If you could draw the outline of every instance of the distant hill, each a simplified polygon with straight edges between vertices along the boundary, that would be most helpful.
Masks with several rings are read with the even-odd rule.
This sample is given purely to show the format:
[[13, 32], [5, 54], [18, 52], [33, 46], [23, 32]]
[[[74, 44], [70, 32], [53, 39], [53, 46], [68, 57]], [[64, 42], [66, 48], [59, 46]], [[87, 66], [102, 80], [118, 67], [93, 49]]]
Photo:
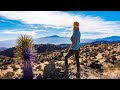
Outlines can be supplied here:
[[97, 39], [95, 40], [97, 41], [120, 41], [120, 36], [112, 36], [110, 37], [103, 38]]
[[2, 51], [8, 48], [3, 47], [0, 47], [0, 51]]
[[92, 44], [107, 44], [116, 43], [120, 42], [120, 41], [96, 41], [91, 43]]
[[[53, 36], [42, 37], [34, 39], [34, 43], [37, 44], [53, 44], [57, 45], [62, 44], [71, 44], [71, 42], [70, 37], [62, 37], [55, 35], [51, 35]], [[120, 41], [120, 36], [113, 36], [109, 37], [97, 39], [96, 40], [94, 39], [81, 39], [80, 43], [81, 41], [81, 45], [83, 45], [83, 43], [88, 43], [101, 41], [104, 42], [102, 41], [106, 42], [110, 41], [108, 42], [118, 41], [116, 42]], [[0, 41], [0, 47], [4, 47], [8, 48], [15, 47], [15, 40], [7, 40], [5, 41]]]
[[14, 56], [13, 53], [15, 49], [15, 47], [7, 49], [6, 50], [0, 51], [0, 55], [6, 56], [9, 57], [13, 57]]
[[[55, 35], [51, 36], [50, 36], [38, 38], [34, 40], [35, 44], [57, 44], [55, 45], [62, 44], [71, 44], [71, 42], [70, 37], [62, 37]], [[86, 43], [95, 41], [92, 39], [81, 39], [81, 43]]]
[[15, 40], [7, 40], [3, 41], [0, 41], [0, 47], [10, 48], [15, 46]]
[[[39, 45], [35, 45], [35, 49], [36, 49], [38, 53], [42, 53], [47, 51], [52, 52], [56, 50], [61, 50], [69, 48], [70, 44], [63, 44], [59, 45], [47, 44], [41, 44]], [[9, 57], [13, 57], [14, 55], [14, 53], [13, 53], [15, 49], [15, 47], [13, 47], [2, 51], [0, 51], [0, 55], [6, 56]]]
[[[35, 49], [36, 49], [38, 53], [49, 52], [54, 52], [56, 50], [61, 50], [68, 49], [70, 46], [70, 44], [61, 44], [57, 45], [51, 44], [35, 44]], [[11, 47], [13, 48], [9, 48], [2, 51], [0, 51], [0, 55], [6, 56], [9, 57], [13, 57], [14, 55], [14, 53], [13, 53], [15, 49], [15, 47]], [[87, 43], [81, 43], [81, 46], [85, 45]]]
[[60, 36], [56, 35], [54, 35], [45, 37], [46, 38], [58, 38]]
[[68, 37], [60, 37], [56, 35], [52, 35], [54, 36], [41, 37], [41, 38], [34, 39], [35, 44], [57, 44], [55, 45], [62, 44], [71, 44], [70, 38]]

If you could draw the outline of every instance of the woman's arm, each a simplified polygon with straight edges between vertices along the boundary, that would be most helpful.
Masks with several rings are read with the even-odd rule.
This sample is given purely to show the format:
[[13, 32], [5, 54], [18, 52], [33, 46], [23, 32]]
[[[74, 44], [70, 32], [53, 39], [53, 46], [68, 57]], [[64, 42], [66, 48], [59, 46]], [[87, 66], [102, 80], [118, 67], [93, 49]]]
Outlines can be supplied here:
[[76, 41], [76, 36], [74, 36], [72, 42], [71, 46], [69, 47], [68, 51], [75, 45]]

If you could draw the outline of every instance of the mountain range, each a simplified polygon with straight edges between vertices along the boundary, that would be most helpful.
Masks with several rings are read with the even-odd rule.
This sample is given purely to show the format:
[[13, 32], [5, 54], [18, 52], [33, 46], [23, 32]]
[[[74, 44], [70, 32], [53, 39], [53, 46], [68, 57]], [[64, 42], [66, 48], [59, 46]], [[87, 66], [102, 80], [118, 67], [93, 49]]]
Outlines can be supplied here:
[[3, 47], [0, 47], [0, 51], [2, 51], [8, 48]]
[[112, 37], [99, 38], [101, 39], [96, 39], [96, 41], [120, 41], [120, 36], [111, 36]]
[[[71, 44], [71, 42], [70, 37], [62, 37], [55, 35], [51, 35], [53, 36], [42, 37], [34, 39], [34, 43], [37, 44], [53, 44], [57, 45], [62, 44]], [[99, 41], [110, 41], [108, 42], [115, 41], [120, 41], [120, 36], [110, 36], [112, 37], [108, 37], [97, 39], [81, 39], [81, 43], [89, 43]], [[4, 41], [0, 41], [0, 47], [9, 48], [16, 46], [15, 45], [15, 40], [6, 40]]]

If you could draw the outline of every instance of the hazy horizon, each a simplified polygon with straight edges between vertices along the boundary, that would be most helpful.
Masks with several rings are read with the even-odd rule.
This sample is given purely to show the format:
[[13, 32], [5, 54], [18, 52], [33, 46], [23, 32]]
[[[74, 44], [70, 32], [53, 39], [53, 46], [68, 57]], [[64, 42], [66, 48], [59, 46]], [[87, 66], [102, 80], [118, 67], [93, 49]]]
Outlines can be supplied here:
[[[32, 39], [37, 39], [41, 38], [52, 37], [50, 36], [45, 36], [41, 37], [34, 38]], [[17, 38], [15, 39], [10, 39], [0, 40], [0, 41], [4, 41], [13, 40], [17, 40]], [[62, 37], [69, 38], [71, 37], [60, 36], [56, 35], [59, 37]], [[101, 38], [95, 38], [98, 39], [103, 39]], [[108, 37], [103, 37], [106, 38]], [[83, 38], [86, 39], [88, 38]], [[53, 34], [52, 36], [54, 36]], [[111, 37], [112, 37], [112, 36], [111, 35]], [[95, 39], [94, 38], [94, 40], [95, 40]]]

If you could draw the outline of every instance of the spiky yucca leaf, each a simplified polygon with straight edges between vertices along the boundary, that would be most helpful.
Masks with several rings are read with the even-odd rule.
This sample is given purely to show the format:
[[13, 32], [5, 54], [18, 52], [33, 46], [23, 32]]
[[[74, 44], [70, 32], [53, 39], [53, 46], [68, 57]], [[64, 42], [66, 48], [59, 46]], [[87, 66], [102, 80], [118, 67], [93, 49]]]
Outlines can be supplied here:
[[24, 50], [27, 49], [31, 49], [33, 41], [31, 37], [26, 35], [21, 35], [16, 41], [16, 48], [15, 53], [15, 57], [21, 59], [19, 60], [23, 60], [24, 59], [23, 54]]
[[24, 74], [23, 78], [28, 79], [34, 78], [33, 77], [33, 75], [31, 63], [36, 57], [36, 52], [33, 46], [33, 41], [32, 37], [31, 37], [27, 35], [22, 35], [17, 39], [16, 43], [17, 45], [16, 44], [15, 56], [17, 59], [18, 60], [24, 60], [24, 67], [23, 74]]

